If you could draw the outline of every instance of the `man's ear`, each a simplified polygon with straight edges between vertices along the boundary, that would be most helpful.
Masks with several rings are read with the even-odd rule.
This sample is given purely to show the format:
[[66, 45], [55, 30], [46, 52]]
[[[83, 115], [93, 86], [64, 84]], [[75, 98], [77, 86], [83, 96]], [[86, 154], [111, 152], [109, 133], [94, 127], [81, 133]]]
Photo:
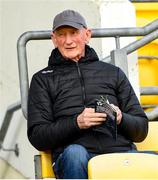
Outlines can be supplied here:
[[55, 35], [52, 31], [51, 34], [51, 39], [55, 47], [57, 47], [57, 45]]
[[88, 44], [90, 39], [91, 39], [92, 32], [91, 29], [86, 29], [86, 40], [85, 38], [86, 44]]

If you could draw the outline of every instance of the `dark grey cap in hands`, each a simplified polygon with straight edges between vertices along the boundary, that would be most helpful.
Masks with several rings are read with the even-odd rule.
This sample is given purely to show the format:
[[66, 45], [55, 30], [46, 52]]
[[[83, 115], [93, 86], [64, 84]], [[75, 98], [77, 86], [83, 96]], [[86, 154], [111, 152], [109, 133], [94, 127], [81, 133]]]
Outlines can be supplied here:
[[83, 16], [77, 12], [73, 10], [66, 10], [56, 15], [53, 22], [53, 31], [54, 31], [58, 28], [62, 26], [69, 26], [73, 27], [77, 29], [79, 29], [83, 27], [87, 28], [87, 26], [85, 20]]

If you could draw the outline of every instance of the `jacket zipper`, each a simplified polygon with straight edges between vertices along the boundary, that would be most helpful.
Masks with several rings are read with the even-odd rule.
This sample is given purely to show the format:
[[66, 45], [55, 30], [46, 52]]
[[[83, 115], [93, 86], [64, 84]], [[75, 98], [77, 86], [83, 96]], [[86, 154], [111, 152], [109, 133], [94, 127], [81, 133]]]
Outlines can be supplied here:
[[82, 95], [82, 99], [84, 107], [85, 107], [86, 96], [85, 89], [84, 81], [83, 76], [81, 72], [81, 70], [79, 66], [79, 64], [80, 63], [76, 62], [77, 69], [80, 81], [81, 85]]
[[[80, 81], [82, 94], [82, 99], [84, 108], [86, 108], [86, 98], [85, 85], [83, 76], [81, 70], [79, 66], [79, 64], [80, 63], [76, 62], [77, 69]], [[99, 138], [96, 136], [98, 136], [96, 132], [94, 130], [93, 132], [95, 136], [98, 141], [97, 142], [97, 146], [100, 152], [101, 152], [100, 144], [101, 145]]]

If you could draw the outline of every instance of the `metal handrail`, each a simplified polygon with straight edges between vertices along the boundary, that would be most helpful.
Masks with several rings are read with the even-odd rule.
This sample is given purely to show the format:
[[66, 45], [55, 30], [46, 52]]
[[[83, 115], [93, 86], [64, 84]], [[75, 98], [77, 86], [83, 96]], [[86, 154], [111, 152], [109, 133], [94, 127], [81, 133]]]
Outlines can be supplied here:
[[[133, 52], [143, 46], [149, 43], [158, 38], [158, 29], [146, 35], [142, 38], [133, 42], [122, 48], [121, 49], [126, 51], [127, 54], [129, 54]], [[103, 60], [107, 62], [110, 62], [111, 61], [111, 57], [109, 56], [108, 56], [103, 59]]]
[[158, 95], [158, 86], [149, 86], [147, 87], [141, 87], [140, 90], [140, 94], [143, 95]]
[[155, 20], [143, 27], [138, 27], [122, 28], [99, 28], [93, 29], [92, 34], [92, 36], [96, 38], [105, 37], [125, 37], [140, 36], [144, 36], [156, 30], [157, 28], [158, 30], [158, 19]]
[[143, 59], [154, 60], [152, 59], [157, 60], [158, 60], [158, 56], [153, 56], [143, 55], [139, 55], [138, 57], [139, 59]]
[[158, 118], [158, 106], [156, 107], [151, 111], [146, 112], [146, 114], [149, 120], [153, 120], [157, 118]]
[[[145, 36], [123, 48], [121, 48], [126, 50], [128, 54], [139, 48], [144, 45], [152, 41], [158, 37], [158, 19], [154, 21], [143, 27], [133, 28], [106, 28], [92, 29], [92, 36], [93, 38], [104, 37], [114, 37], [133, 36]], [[22, 110], [25, 117], [26, 119], [27, 117], [27, 103], [29, 84], [28, 73], [27, 60], [26, 45], [29, 40], [46, 40], [51, 38], [51, 31], [30, 31], [23, 33], [19, 38], [17, 44], [18, 61], [19, 73], [20, 82], [21, 100]], [[108, 61], [109, 57], [104, 58]]]

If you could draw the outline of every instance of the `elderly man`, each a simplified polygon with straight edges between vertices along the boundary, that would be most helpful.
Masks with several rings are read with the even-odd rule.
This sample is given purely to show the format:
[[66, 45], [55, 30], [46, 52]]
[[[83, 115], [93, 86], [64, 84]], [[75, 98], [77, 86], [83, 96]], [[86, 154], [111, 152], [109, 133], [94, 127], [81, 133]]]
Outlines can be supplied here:
[[[146, 116], [140, 105], [138, 100], [127, 78], [121, 69], [110, 64], [100, 61], [95, 51], [87, 45], [91, 37], [91, 31], [87, 26], [84, 18], [78, 12], [71, 10], [65, 10], [55, 16], [51, 36], [55, 48], [50, 55], [48, 66], [44, 69], [33, 75], [29, 92], [28, 105], [28, 137], [33, 146], [39, 150], [51, 150], [55, 164], [54, 169], [55, 173], [58, 178], [71, 179], [85, 179], [88, 177], [87, 172], [87, 166], [89, 159], [99, 154], [118, 152], [128, 152], [136, 149], [134, 142], [140, 142], [146, 138], [148, 130], [148, 121]], [[109, 123], [114, 121], [106, 111], [101, 112], [96, 110], [96, 99], [100, 99], [100, 97], [108, 97], [108, 104], [116, 112], [116, 127], [113, 129], [113, 122], [109, 127]], [[114, 138], [112, 130], [115, 130], [116, 136]]]

